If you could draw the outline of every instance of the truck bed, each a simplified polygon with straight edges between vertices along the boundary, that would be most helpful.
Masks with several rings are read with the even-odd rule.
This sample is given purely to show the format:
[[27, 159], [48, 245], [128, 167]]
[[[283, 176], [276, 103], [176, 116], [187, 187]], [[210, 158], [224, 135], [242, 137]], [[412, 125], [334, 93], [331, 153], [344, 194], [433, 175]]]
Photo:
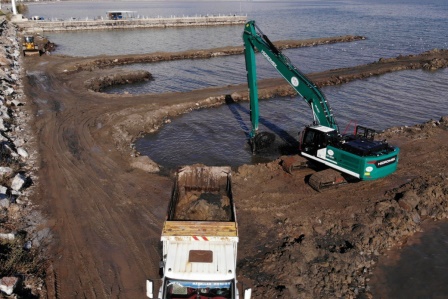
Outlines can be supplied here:
[[175, 237], [176, 240], [203, 237], [209, 240], [213, 239], [234, 238], [238, 238], [236, 217], [231, 188], [231, 171], [230, 167], [219, 167], [199, 165], [185, 166], [177, 172], [167, 216], [162, 232], [162, 239]]

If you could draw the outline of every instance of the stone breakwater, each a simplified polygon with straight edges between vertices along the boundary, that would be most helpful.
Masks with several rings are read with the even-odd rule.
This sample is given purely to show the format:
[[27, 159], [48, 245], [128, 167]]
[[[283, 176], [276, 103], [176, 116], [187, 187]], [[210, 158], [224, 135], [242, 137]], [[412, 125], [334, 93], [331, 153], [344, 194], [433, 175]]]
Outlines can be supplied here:
[[31, 118], [27, 101], [24, 95], [22, 80], [23, 70], [21, 66], [21, 45], [17, 38], [17, 28], [5, 20], [0, 19], [0, 157], [0, 242], [2, 250], [2, 255], [0, 259], [0, 291], [8, 295], [14, 293], [18, 295], [33, 294], [42, 287], [42, 281], [35, 271], [30, 269], [38, 264], [36, 257], [41, 255], [44, 242], [49, 235], [49, 230], [38, 228], [44, 220], [35, 209], [29, 197], [32, 193], [36, 182], [33, 172], [37, 170], [35, 163], [37, 154], [32, 148], [33, 139], [28, 126]]
[[247, 16], [229, 15], [221, 15], [217, 16], [182, 17], [162, 18], [135, 19], [119, 20], [88, 20], [82, 21], [78, 20], [74, 21], [33, 21], [29, 20], [17, 23], [26, 33], [42, 32], [78, 31], [81, 30], [100, 30], [123, 29], [152, 28], [184, 27], [193, 26], [212, 26], [235, 25], [245, 24], [247, 20]]

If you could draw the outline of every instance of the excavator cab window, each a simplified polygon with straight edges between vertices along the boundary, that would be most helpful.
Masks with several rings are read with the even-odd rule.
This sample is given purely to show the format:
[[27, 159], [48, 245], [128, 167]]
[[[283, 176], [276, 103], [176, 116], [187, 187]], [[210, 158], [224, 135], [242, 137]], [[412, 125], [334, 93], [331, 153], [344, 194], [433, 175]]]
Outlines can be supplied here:
[[305, 128], [301, 146], [301, 151], [308, 153], [308, 154], [315, 155], [319, 149], [325, 148], [329, 145], [337, 146], [340, 142], [340, 138], [336, 130], [328, 131], [322, 131], [314, 128], [308, 127]]
[[327, 145], [337, 146], [339, 144], [340, 140], [341, 139], [336, 130], [326, 133], [326, 141]]
[[315, 131], [308, 129], [305, 132], [303, 143], [304, 146], [306, 147], [314, 144], [314, 139]]
[[26, 36], [25, 38], [25, 42], [28, 43], [33, 43], [34, 41], [34, 37], [32, 36]]
[[318, 149], [319, 149], [323, 148], [327, 146], [328, 139], [325, 133], [314, 129], [312, 128], [306, 128], [304, 133], [303, 142], [301, 146], [301, 150], [304, 152], [311, 154], [316, 154]]

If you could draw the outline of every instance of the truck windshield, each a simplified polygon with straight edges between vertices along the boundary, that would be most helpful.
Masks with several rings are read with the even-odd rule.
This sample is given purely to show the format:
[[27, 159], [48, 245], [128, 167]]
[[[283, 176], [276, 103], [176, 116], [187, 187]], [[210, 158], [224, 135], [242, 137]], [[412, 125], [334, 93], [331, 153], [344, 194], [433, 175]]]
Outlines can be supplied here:
[[235, 298], [234, 293], [234, 286], [233, 281], [212, 281], [214, 282], [206, 281], [186, 281], [178, 280], [166, 279], [165, 284], [164, 298], [169, 299], [207, 299], [211, 298], [216, 299], [231, 299]]

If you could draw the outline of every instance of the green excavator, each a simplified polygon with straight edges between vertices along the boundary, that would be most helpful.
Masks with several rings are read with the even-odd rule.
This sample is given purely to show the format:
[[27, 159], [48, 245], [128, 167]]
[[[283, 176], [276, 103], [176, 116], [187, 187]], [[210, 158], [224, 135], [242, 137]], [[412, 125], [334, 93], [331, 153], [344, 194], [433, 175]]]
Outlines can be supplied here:
[[341, 134], [330, 107], [324, 95], [317, 86], [290, 62], [289, 58], [282, 54], [262, 31], [256, 26], [255, 21], [248, 21], [245, 26], [243, 34], [246, 67], [250, 101], [250, 116], [252, 125], [249, 142], [253, 151], [257, 151], [258, 143], [266, 139], [266, 135], [258, 132], [259, 120], [259, 104], [256, 74], [256, 66], [255, 51], [259, 52], [282, 76], [311, 108], [313, 116], [313, 124], [305, 127], [299, 134], [299, 156], [295, 159], [285, 159], [283, 167], [288, 171], [311, 164], [326, 165], [327, 169], [314, 173], [309, 179], [309, 184], [318, 191], [341, 184], [347, 183], [347, 179], [354, 178], [361, 180], [373, 180], [385, 177], [393, 173], [397, 169], [399, 148], [390, 145], [384, 140], [374, 140], [375, 131], [362, 126], [356, 126], [351, 134]]

